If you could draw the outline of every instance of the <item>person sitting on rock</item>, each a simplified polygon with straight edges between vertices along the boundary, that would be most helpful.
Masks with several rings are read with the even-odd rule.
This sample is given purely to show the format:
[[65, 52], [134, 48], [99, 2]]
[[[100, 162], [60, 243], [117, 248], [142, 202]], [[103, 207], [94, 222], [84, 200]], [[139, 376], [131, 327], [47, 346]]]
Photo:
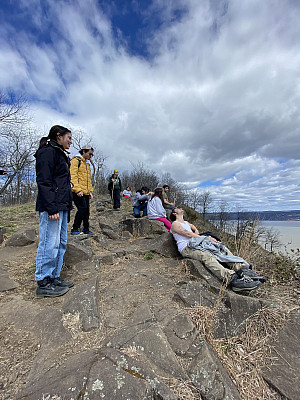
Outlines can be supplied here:
[[165, 207], [164, 209], [163, 204], [163, 188], [159, 187], [155, 189], [150, 201], [148, 202], [147, 209], [148, 218], [151, 220], [157, 220], [163, 222], [167, 230], [170, 232], [171, 226], [171, 222], [167, 219]]
[[195, 226], [184, 220], [184, 209], [177, 208], [172, 211], [170, 218], [172, 222], [171, 232], [177, 244], [178, 250], [184, 258], [191, 258], [199, 261], [213, 274], [222, 281], [227, 282], [234, 292], [249, 292], [259, 287], [267, 278], [257, 275], [251, 268], [247, 262], [241, 258], [233, 255], [224, 245], [217, 236], [208, 232], [201, 235]]
[[165, 209], [171, 209], [171, 210], [176, 208], [175, 205], [175, 203], [169, 202], [168, 197], [169, 189], [169, 185], [163, 185], [163, 196], [164, 202], [163, 200], [163, 205]]
[[133, 213], [135, 218], [140, 218], [140, 215], [141, 211], [143, 212], [142, 217], [147, 216], [147, 204], [151, 197], [150, 198], [151, 193], [148, 188], [149, 187], [144, 186], [139, 190], [137, 191], [133, 198], [133, 204], [132, 202], [133, 208]]
[[128, 185], [124, 191], [123, 189], [123, 197], [125, 197], [131, 201], [132, 195], [131, 187], [129, 186]]

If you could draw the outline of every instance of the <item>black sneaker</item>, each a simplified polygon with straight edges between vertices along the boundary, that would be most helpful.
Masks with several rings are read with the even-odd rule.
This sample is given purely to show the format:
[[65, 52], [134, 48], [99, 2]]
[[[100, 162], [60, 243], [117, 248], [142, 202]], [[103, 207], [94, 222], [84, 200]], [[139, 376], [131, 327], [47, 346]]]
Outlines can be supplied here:
[[56, 286], [54, 285], [49, 277], [47, 277], [40, 281], [37, 281], [38, 286], [36, 290], [36, 296], [39, 297], [56, 297], [64, 295], [69, 289], [69, 287]]
[[74, 282], [72, 281], [65, 281], [61, 278], [60, 277], [52, 279], [52, 282], [55, 286], [66, 287], [70, 288], [74, 286]]
[[261, 284], [261, 282], [256, 280], [257, 281], [253, 281], [250, 277], [245, 276], [241, 277], [237, 277], [235, 273], [230, 282], [231, 289], [235, 292], [249, 292], [258, 288]]
[[258, 275], [254, 270], [246, 268], [242, 268], [242, 273], [243, 271], [244, 276], [250, 277], [252, 280], [256, 281], [260, 281], [262, 283], [266, 282], [266, 277], [261, 275]]

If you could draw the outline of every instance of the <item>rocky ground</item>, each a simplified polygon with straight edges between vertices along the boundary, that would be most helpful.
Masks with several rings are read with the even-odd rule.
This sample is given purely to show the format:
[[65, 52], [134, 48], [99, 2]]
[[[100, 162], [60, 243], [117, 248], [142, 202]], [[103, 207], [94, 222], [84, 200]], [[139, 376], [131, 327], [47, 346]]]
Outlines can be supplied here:
[[298, 287], [268, 284], [250, 296], [242, 296], [220, 287], [220, 283], [198, 262], [180, 259], [171, 236], [160, 223], [133, 219], [129, 204], [123, 203], [121, 212], [112, 211], [109, 201], [102, 200], [94, 203], [91, 221], [95, 236], [82, 235], [69, 238], [62, 278], [75, 280], [75, 285], [65, 296], [52, 299], [36, 299], [35, 294], [34, 270], [37, 241], [38, 218], [31, 205], [23, 209], [20, 219], [20, 210], [1, 209], [1, 225], [6, 227], [5, 239], [0, 248], [0, 342], [1, 346], [0, 365], [0, 399], [61, 400], [128, 399], [132, 400], [151, 399], [299, 399], [299, 310], [297, 302]]

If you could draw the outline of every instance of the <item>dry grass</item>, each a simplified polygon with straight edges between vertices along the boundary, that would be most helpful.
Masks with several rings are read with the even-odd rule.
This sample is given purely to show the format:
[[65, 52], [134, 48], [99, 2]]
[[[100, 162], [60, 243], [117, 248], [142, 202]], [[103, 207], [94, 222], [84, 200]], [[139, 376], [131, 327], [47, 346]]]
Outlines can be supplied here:
[[177, 396], [178, 400], [202, 400], [202, 398], [199, 390], [194, 386], [192, 382], [188, 381], [184, 381], [174, 378], [171, 379], [167, 378], [161, 378], [164, 382], [174, 393]]
[[212, 346], [216, 352], [224, 367], [226, 368], [237, 387], [243, 400], [252, 400], [254, 399], [267, 400], [281, 399], [277, 392], [270, 387], [263, 378], [262, 373], [263, 368], [275, 363], [276, 359], [272, 358], [271, 353], [272, 348], [268, 343], [270, 339], [276, 337], [278, 331], [285, 321], [289, 311], [272, 308], [264, 308], [250, 317], [244, 331], [240, 336], [231, 338], [217, 339], [213, 338], [214, 322], [216, 314], [221, 304], [221, 297], [213, 309], [202, 306], [197, 306], [187, 310], [198, 330]]

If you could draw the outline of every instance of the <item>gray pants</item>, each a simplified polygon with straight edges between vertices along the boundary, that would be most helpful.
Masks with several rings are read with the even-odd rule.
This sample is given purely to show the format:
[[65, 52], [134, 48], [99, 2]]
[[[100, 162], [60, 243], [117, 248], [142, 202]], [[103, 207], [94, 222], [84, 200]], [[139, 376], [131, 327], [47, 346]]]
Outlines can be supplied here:
[[[203, 265], [221, 281], [225, 280], [230, 279], [231, 275], [242, 268], [246, 264], [242, 263], [227, 263], [231, 269], [223, 267], [223, 265], [219, 263], [215, 257], [209, 253], [198, 250], [192, 250], [187, 246], [182, 250], [182, 255], [184, 258], [188, 258], [200, 261]], [[228, 251], [228, 256], [233, 254]]]

